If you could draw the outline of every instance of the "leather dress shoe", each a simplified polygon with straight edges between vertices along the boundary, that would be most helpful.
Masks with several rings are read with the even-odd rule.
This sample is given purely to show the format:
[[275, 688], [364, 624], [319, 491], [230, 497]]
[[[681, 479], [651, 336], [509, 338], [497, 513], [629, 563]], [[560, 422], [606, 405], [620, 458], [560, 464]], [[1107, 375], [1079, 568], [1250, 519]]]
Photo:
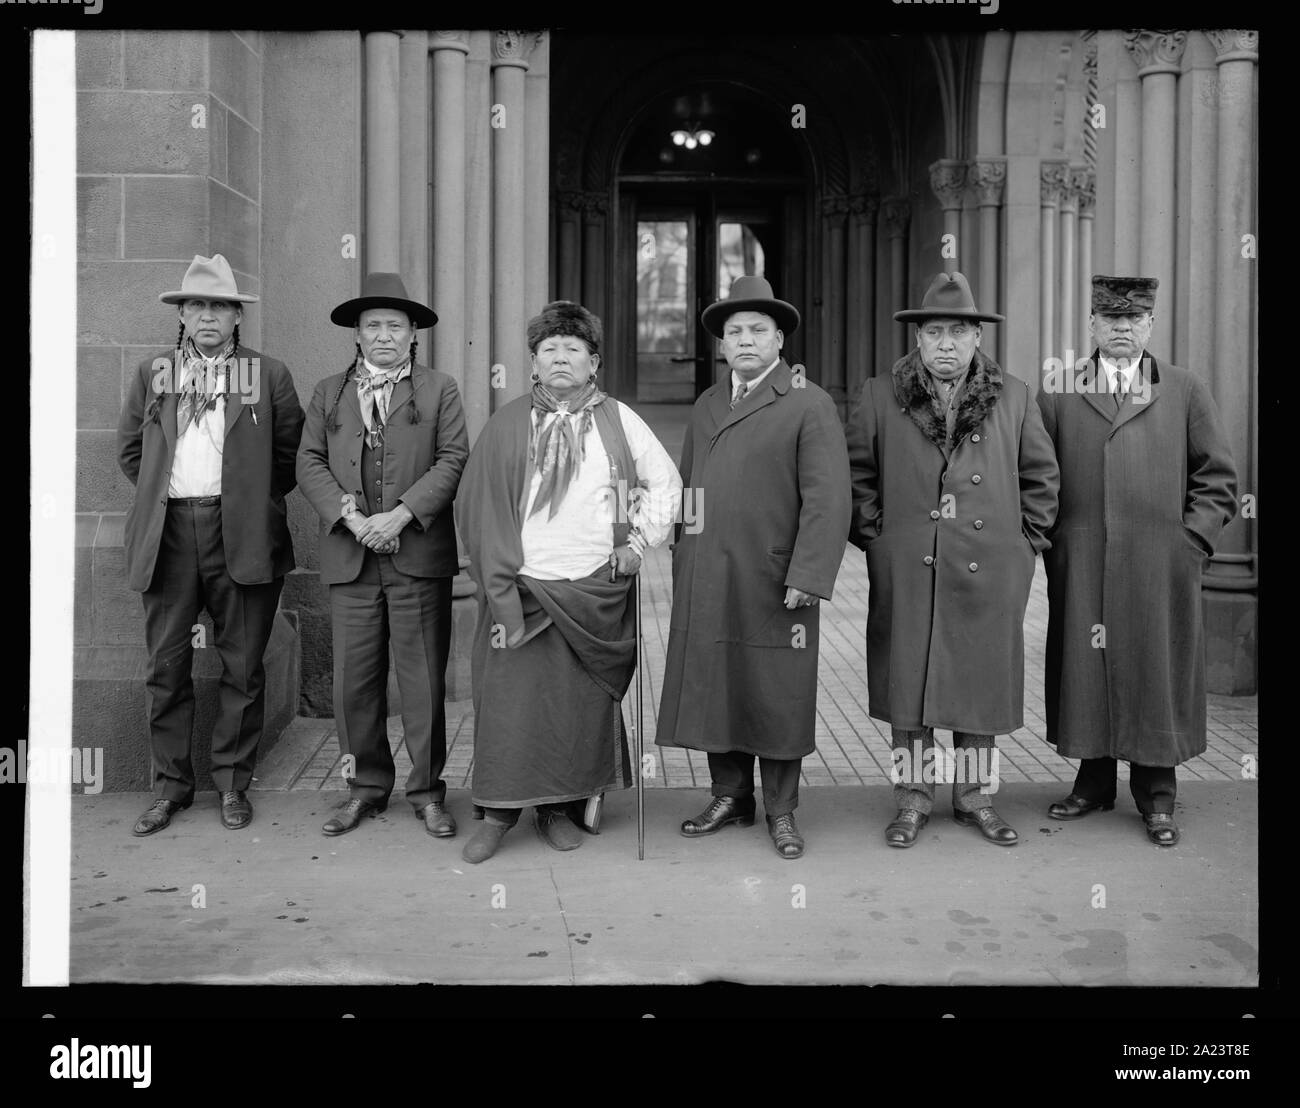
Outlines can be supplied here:
[[183, 802], [179, 802], [162, 799], [156, 800], [151, 806], [137, 821], [131, 832], [138, 837], [148, 835], [167, 827], [174, 812], [189, 808], [192, 803], [192, 798]]
[[221, 820], [224, 826], [229, 829], [239, 829], [248, 825], [251, 821], [253, 814], [253, 809], [243, 790], [230, 790], [222, 792], [220, 796]]
[[920, 830], [926, 826], [930, 815], [914, 808], [905, 807], [898, 810], [896, 817], [885, 828], [885, 841], [889, 846], [903, 848], [909, 847], [916, 842]]
[[1151, 813], [1143, 816], [1148, 838], [1155, 844], [1163, 846], [1173, 846], [1179, 841], [1180, 833], [1172, 814], [1166, 813]]
[[539, 834], [547, 844], [557, 851], [568, 851], [576, 849], [582, 845], [582, 834], [561, 807], [557, 808], [538, 806], [536, 810], [536, 826]]
[[503, 837], [510, 828], [484, 819], [482, 826], [463, 848], [462, 857], [467, 863], [478, 864], [492, 857], [496, 852]]
[[423, 820], [427, 833], [433, 836], [446, 838], [455, 837], [457, 826], [453, 817], [446, 809], [443, 802], [430, 802], [422, 808], [415, 811], [416, 817]]
[[753, 825], [755, 818], [755, 803], [753, 798], [724, 797], [712, 797], [705, 810], [698, 816], [683, 821], [680, 827], [680, 833], [687, 837], [696, 837], [715, 833], [726, 825], [733, 823], [741, 827], [748, 827]]
[[339, 814], [328, 820], [322, 827], [322, 833], [328, 836], [335, 836], [349, 832], [357, 827], [364, 818], [383, 812], [388, 804], [352, 797], [342, 808]]
[[1064, 821], [1078, 819], [1094, 811], [1108, 811], [1113, 810], [1115, 803], [1113, 799], [1108, 801], [1090, 801], [1073, 792], [1062, 801], [1052, 803], [1049, 807], [1048, 814], [1051, 818]]
[[1001, 846], [1015, 846], [1018, 841], [1018, 833], [1001, 818], [991, 805], [971, 811], [954, 810], [954, 818], [957, 823], [976, 827], [987, 840]]
[[793, 813], [787, 813], [774, 817], [767, 817], [769, 834], [777, 851], [784, 859], [795, 859], [800, 857], [804, 854], [805, 842], [797, 827]]

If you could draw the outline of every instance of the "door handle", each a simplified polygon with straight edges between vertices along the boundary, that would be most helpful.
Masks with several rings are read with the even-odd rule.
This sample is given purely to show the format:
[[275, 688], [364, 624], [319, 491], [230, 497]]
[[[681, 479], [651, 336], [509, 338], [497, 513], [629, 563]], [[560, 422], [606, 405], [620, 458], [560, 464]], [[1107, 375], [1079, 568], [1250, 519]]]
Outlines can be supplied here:
[[683, 356], [673, 356], [668, 359], [670, 363], [678, 364], [685, 363], [692, 363], [700, 360], [698, 356], [688, 355]]

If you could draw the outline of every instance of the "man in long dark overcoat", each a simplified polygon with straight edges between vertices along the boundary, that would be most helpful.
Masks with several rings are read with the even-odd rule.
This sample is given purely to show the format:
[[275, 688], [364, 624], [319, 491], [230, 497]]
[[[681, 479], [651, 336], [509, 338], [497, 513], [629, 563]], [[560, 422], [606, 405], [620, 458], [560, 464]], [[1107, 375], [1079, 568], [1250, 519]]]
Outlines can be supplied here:
[[1046, 663], [1047, 738], [1063, 756], [1082, 759], [1071, 795], [1048, 808], [1053, 819], [1072, 820], [1115, 804], [1118, 758], [1130, 762], [1130, 789], [1153, 843], [1173, 846], [1180, 836], [1174, 817], [1177, 765], [1206, 750], [1205, 651], [1202, 622], [1202, 568], [1236, 509], [1236, 476], [1228, 442], [1209, 390], [1196, 374], [1152, 357], [1147, 351], [1157, 279], [1093, 276], [1091, 326], [1096, 348], [1087, 364], [1049, 375], [1037, 398], [1046, 428], [1054, 441], [1062, 475], [1060, 511], [1046, 563], [1050, 607]]
[[870, 378], [847, 429], [854, 502], [851, 540], [866, 551], [870, 584], [867, 638], [869, 713], [891, 724], [897, 816], [885, 830], [889, 846], [913, 845], [932, 809], [937, 770], [933, 728], [953, 730], [952, 802], [956, 821], [974, 826], [995, 845], [1014, 846], [1019, 836], [993, 809], [995, 736], [1013, 731], [1023, 723], [1023, 621], [1038, 552], [1049, 546], [1045, 536], [1056, 515], [1059, 475], [1052, 447], [1027, 386], [978, 349], [984, 321], [999, 322], [1004, 317], [976, 309], [966, 278], [956, 272], [935, 277], [919, 309], [896, 312], [894, 319], [917, 323], [917, 346], [885, 375]]
[[819, 599], [830, 599], [845, 547], [851, 508], [847, 460], [841, 423], [832, 398], [780, 358], [784, 337], [800, 325], [796, 307], [775, 298], [766, 279], [748, 276], [735, 279], [728, 296], [703, 310], [702, 325], [720, 341], [731, 372], [696, 400], [679, 467], [696, 518], [679, 524], [673, 555], [674, 598], [656, 743], [707, 751], [713, 799], [702, 814], [681, 824], [683, 836], [711, 835], [730, 822], [749, 827], [754, 821], [754, 757], [758, 757], [768, 830], [781, 857], [799, 858], [805, 847], [795, 821], [801, 758], [814, 751]]

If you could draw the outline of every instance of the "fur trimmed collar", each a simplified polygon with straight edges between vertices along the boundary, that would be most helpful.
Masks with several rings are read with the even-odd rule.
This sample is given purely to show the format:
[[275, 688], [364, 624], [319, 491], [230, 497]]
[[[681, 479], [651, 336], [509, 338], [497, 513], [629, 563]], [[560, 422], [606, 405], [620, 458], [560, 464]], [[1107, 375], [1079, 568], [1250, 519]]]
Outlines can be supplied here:
[[[909, 416], [929, 441], [943, 451], [946, 444], [946, 423], [935, 410], [932, 396], [925, 379], [927, 372], [917, 349], [913, 349], [895, 364], [892, 370], [895, 395]], [[978, 427], [997, 402], [1002, 389], [1002, 373], [997, 363], [976, 348], [957, 410], [952, 445], [954, 450], [964, 437]]]

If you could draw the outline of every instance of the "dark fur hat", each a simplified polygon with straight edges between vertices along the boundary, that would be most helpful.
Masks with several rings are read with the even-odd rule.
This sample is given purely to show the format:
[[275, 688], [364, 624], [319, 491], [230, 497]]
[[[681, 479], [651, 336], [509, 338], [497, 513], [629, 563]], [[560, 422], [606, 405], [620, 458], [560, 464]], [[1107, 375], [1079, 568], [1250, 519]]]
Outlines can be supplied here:
[[598, 354], [602, 338], [602, 325], [600, 319], [581, 305], [568, 300], [557, 300], [544, 306], [540, 314], [530, 320], [527, 329], [527, 339], [530, 352], [535, 353], [539, 344], [547, 338], [554, 336], [573, 336], [585, 340], [591, 354]]
[[1158, 279], [1153, 277], [1117, 277], [1094, 275], [1092, 279], [1092, 309], [1093, 313], [1119, 314], [1153, 311]]

